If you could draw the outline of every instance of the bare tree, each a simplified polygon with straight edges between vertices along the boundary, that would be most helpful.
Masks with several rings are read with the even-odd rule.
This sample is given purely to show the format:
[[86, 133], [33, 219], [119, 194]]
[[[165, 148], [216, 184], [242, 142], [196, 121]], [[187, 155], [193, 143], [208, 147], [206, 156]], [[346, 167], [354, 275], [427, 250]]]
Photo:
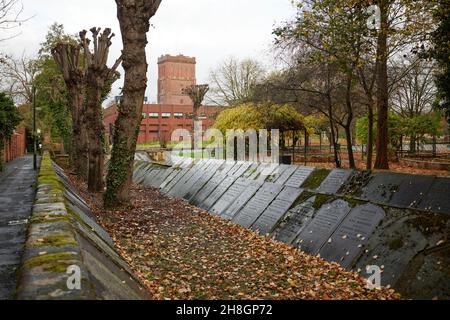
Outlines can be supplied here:
[[[23, 7], [22, 3], [18, 0], [0, 0], [0, 30], [3, 30], [4, 32], [8, 32], [16, 28], [28, 19], [20, 19], [20, 16], [23, 12]], [[6, 38], [0, 37], [0, 42], [10, 39], [18, 35], [17, 32], [13, 34], [5, 37]]]
[[401, 64], [393, 65], [390, 69], [391, 78], [400, 78], [390, 89], [391, 105], [393, 111], [404, 117], [411, 118], [418, 115], [428, 113], [432, 110], [432, 106], [436, 99], [437, 91], [434, 80], [434, 76], [435, 68], [426, 61], [420, 59], [416, 59], [408, 64]]
[[122, 61], [121, 56], [110, 69], [107, 65], [109, 54], [109, 49], [112, 43], [111, 40], [115, 35], [111, 33], [111, 29], [107, 28], [100, 34], [101, 28], [90, 28], [93, 38], [93, 42], [94, 52], [89, 48], [90, 40], [86, 38], [87, 31], [83, 30], [80, 34], [81, 44], [83, 48], [85, 62], [87, 67], [86, 82], [85, 123], [87, 123], [89, 157], [88, 184], [88, 189], [92, 192], [100, 192], [104, 191], [104, 152], [103, 148], [104, 136], [104, 130], [102, 112], [102, 103], [106, 94], [109, 93], [111, 86], [121, 75], [116, 71]]
[[[418, 59], [405, 63], [398, 63], [393, 65], [390, 69], [390, 77], [393, 79], [398, 79], [390, 88], [390, 98], [391, 110], [405, 118], [413, 118], [420, 115], [430, 113], [437, 96], [437, 90], [434, 79], [434, 72], [435, 70], [429, 62]], [[410, 152], [416, 152], [417, 137], [411, 134], [410, 139]]]
[[259, 62], [251, 59], [247, 59], [240, 61], [232, 57], [222, 62], [215, 70], [210, 72], [210, 79], [212, 86], [210, 99], [212, 103], [223, 106], [233, 106], [247, 102], [252, 100], [253, 91], [255, 87], [260, 81], [264, 79], [265, 71]]
[[14, 99], [17, 104], [32, 103], [32, 88], [34, 80], [38, 72], [37, 62], [28, 58], [24, 55], [19, 59], [17, 59], [11, 56], [4, 55], [0, 60], [0, 76], [2, 79], [2, 89], [8, 92], [10, 97]]
[[119, 107], [113, 140], [113, 149], [107, 177], [107, 190], [105, 196], [105, 206], [111, 206], [128, 202], [130, 186], [132, 182], [132, 170], [139, 129], [142, 118], [142, 111], [147, 81], [147, 65], [145, 48], [147, 44], [147, 33], [150, 27], [150, 20], [156, 13], [162, 0], [116, 0], [118, 18], [121, 30], [123, 45], [123, 67], [125, 71], [125, 78], [123, 90], [123, 100]]

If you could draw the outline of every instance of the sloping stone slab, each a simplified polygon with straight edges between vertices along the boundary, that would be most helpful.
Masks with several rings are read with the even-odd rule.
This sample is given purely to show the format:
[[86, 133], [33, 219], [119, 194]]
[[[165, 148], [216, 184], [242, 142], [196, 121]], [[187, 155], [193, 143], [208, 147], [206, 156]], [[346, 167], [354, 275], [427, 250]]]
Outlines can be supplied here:
[[237, 214], [254, 196], [258, 191], [262, 187], [263, 183], [257, 181], [247, 180], [246, 187], [244, 191], [222, 212], [221, 217], [227, 220], [232, 220]]
[[380, 172], [372, 175], [372, 177], [366, 186], [362, 188], [362, 198], [376, 203], [388, 204], [391, 200], [395, 193], [399, 190], [400, 186], [404, 179], [404, 175], [403, 174], [387, 172]]
[[198, 182], [201, 177], [206, 175], [211, 177], [217, 170], [218, 165], [216, 164], [218, 163], [213, 160], [206, 160], [206, 161], [203, 166], [188, 179], [183, 179], [183, 185], [178, 189], [178, 193], [177, 197], [181, 198], [185, 198], [185, 197], [188, 193], [192, 191], [193, 186]]
[[450, 214], [450, 178], [438, 177], [434, 181], [430, 188], [426, 191], [424, 196], [417, 206], [420, 209], [434, 212], [445, 213]]
[[278, 223], [292, 206], [304, 190], [296, 188], [285, 186], [276, 198], [259, 217], [251, 227], [253, 230], [258, 231], [262, 234], [270, 234]]
[[[435, 180], [435, 176], [424, 176], [418, 175], [414, 176], [410, 175], [404, 175], [404, 178], [402, 182], [399, 187], [399, 190], [393, 194], [392, 198], [389, 202], [389, 206], [390, 205], [403, 208], [414, 208], [420, 202], [431, 186]], [[447, 194], [450, 199], [450, 189]], [[450, 209], [450, 200], [448, 200], [449, 207]]]
[[160, 187], [164, 180], [166, 180], [169, 175], [177, 169], [170, 167], [159, 166], [153, 170], [147, 173], [144, 179], [141, 183], [143, 185], [147, 187], [151, 187], [158, 188]]
[[[412, 270], [408, 270], [409, 265], [413, 258], [429, 247], [435, 245], [446, 237], [444, 234], [440, 233], [433, 234], [433, 230], [426, 231], [427, 227], [424, 223], [430, 222], [429, 218], [436, 219], [439, 217], [430, 217], [424, 218], [423, 213], [417, 215], [409, 210], [390, 208], [386, 211], [387, 216], [383, 221], [381, 225], [370, 238], [363, 253], [351, 267], [355, 270], [361, 272], [361, 275], [367, 277], [366, 266], [375, 265], [383, 269], [381, 285], [385, 286], [390, 285], [395, 288], [405, 273], [408, 272], [414, 274], [406, 281], [420, 283]], [[431, 212], [426, 215], [434, 215]], [[445, 233], [445, 226], [442, 231]], [[445, 225], [445, 220], [441, 223]]]
[[303, 229], [309, 223], [313, 216], [315, 211], [313, 205], [316, 200], [315, 196], [298, 205], [294, 208], [290, 210], [283, 220], [274, 232], [274, 238], [279, 241], [283, 242], [287, 244], [293, 244], [295, 240]]
[[107, 243], [111, 246], [114, 246], [113, 241], [107, 232], [93, 219], [81, 209], [75, 205], [71, 203], [68, 204], [68, 209], [72, 211], [72, 213], [78, 217], [82, 222], [90, 228], [91, 232], [95, 232], [103, 241]]
[[202, 172], [208, 168], [210, 161], [206, 160], [207, 161], [201, 161], [193, 166], [173, 187], [168, 193], [170, 196], [177, 197], [182, 197], [188, 191], [186, 188], [186, 184], [197, 174]]
[[216, 175], [221, 174], [216, 170], [208, 170], [201, 175], [200, 178], [195, 181], [191, 186], [188, 191], [183, 197], [185, 199], [192, 203], [199, 192], [202, 191], [206, 184]]
[[83, 262], [89, 274], [89, 278], [96, 292], [96, 296], [101, 297], [105, 300], [140, 300], [147, 295], [146, 294], [145, 290], [134, 277], [130, 277], [130, 273], [126, 272], [117, 262], [120, 258], [119, 256], [115, 258], [109, 255], [105, 255], [105, 251], [99, 248], [92, 242], [80, 235], [78, 239], [81, 249], [81, 253], [83, 258]]
[[240, 169], [245, 163], [244, 161], [236, 161], [235, 163], [234, 161], [234, 165], [227, 173], [227, 175], [235, 175], [237, 171], [238, 173]]
[[320, 252], [321, 257], [328, 261], [336, 262], [347, 268], [352, 264], [355, 258], [359, 256], [375, 229], [385, 217], [385, 213], [383, 209], [371, 203], [353, 208], [336, 230], [330, 237], [331, 241], [326, 242]]
[[[401, 292], [402, 297], [418, 300], [429, 300], [430, 298], [441, 300], [450, 300], [450, 277], [448, 273], [450, 269], [450, 247], [446, 246], [442, 246], [441, 248], [437, 247], [432, 249], [423, 251], [413, 258], [405, 269], [396, 287], [397, 291]], [[411, 279], [417, 279], [413, 282]]]
[[293, 174], [297, 171], [298, 167], [299, 166], [289, 165], [282, 165], [285, 169], [283, 170], [278, 174], [274, 176], [274, 178], [273, 182], [278, 184], [285, 185], [286, 183]]
[[211, 213], [218, 215], [222, 215], [229, 206], [242, 194], [249, 184], [250, 181], [244, 178], [238, 178], [233, 184], [222, 196], [215, 204], [210, 210]]
[[192, 162], [192, 164], [188, 166], [183, 168], [170, 182], [163, 187], [161, 188], [162, 192], [166, 193], [170, 195], [170, 193], [173, 189], [177, 187], [177, 186], [184, 177], [188, 177], [192, 175], [197, 171], [200, 166], [201, 168], [201, 162]]
[[235, 164], [236, 165], [234, 161], [225, 161], [218, 169], [219, 172], [220, 170], [220, 173], [225, 175], [230, 173], [229, 172], [234, 168]]
[[233, 219], [233, 223], [234, 222], [248, 228], [255, 222], [264, 211], [268, 207], [281, 191], [283, 187], [279, 185], [272, 183], [265, 183], [251, 199], [247, 203], [238, 213]]
[[203, 202], [199, 204], [199, 207], [203, 209], [208, 210], [217, 202], [232, 185], [236, 180], [238, 176], [229, 176], [222, 180], [221, 182], [218, 186]]
[[300, 166], [301, 167], [297, 167], [296, 171], [291, 175], [284, 185], [296, 188], [300, 188], [308, 178], [314, 171], [315, 169], [314, 167], [310, 167]]
[[[248, 177], [251, 180], [256, 180], [262, 183], [264, 183], [273, 171], [272, 164], [266, 163], [259, 163], [258, 165]], [[272, 168], [272, 171], [269, 170]]]
[[257, 171], [260, 164], [258, 163], [251, 163], [251, 165], [247, 169], [242, 175], [243, 178], [251, 179], [250, 177]]
[[343, 186], [354, 171], [353, 170], [341, 169], [335, 169], [330, 172], [330, 173], [321, 184], [319, 188], [316, 190], [322, 193], [332, 194], [336, 194], [342, 187]]
[[157, 170], [163, 166], [159, 166], [152, 163], [144, 163], [144, 164], [140, 166], [134, 171], [133, 178], [133, 182], [137, 184], [138, 184], [142, 183], [147, 175], [148, 175], [156, 169]]
[[232, 175], [237, 177], [238, 178], [240, 177], [248, 170], [252, 163], [245, 161], [247, 162], [243, 162], [239, 168], [230, 173]]
[[221, 173], [216, 173], [194, 196], [190, 200], [191, 203], [198, 206], [205, 201], [210, 194], [216, 189], [227, 176]]
[[172, 171], [174, 172], [168, 176], [161, 185], [160, 188], [162, 192], [167, 192], [185, 175], [190, 169], [193, 165], [193, 161], [186, 161], [188, 162], [184, 162], [184, 164], [189, 163], [188, 165], [182, 165], [178, 167], [173, 167], [177, 170]]
[[306, 227], [300, 233], [296, 241], [298, 243], [301, 250], [313, 255], [317, 255], [322, 247], [329, 239], [339, 225], [351, 210], [350, 206], [346, 201], [338, 199], [331, 203], [323, 205], [317, 212]]

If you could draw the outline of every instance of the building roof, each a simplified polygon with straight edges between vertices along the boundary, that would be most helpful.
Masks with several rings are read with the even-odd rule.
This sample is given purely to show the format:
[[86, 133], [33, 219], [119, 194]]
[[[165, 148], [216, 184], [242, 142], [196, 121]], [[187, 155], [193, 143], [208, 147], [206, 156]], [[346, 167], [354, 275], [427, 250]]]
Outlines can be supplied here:
[[182, 55], [180, 55], [174, 56], [166, 54], [167, 55], [162, 55], [162, 56], [158, 58], [158, 64], [160, 64], [166, 62], [170, 62], [187, 63], [196, 64], [196, 58], [194, 57], [190, 57]]

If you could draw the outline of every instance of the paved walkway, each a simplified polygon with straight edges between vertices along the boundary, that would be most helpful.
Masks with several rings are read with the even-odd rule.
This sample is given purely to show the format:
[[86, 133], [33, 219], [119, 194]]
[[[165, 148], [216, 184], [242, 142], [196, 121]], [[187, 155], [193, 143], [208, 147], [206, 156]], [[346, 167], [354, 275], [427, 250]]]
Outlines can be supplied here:
[[36, 174], [33, 169], [33, 160], [32, 156], [27, 156], [16, 159], [7, 164], [5, 170], [0, 175], [0, 300], [11, 299], [14, 294], [17, 282], [17, 272], [26, 238], [27, 224], [31, 211], [35, 196], [35, 191], [34, 184], [36, 180]]

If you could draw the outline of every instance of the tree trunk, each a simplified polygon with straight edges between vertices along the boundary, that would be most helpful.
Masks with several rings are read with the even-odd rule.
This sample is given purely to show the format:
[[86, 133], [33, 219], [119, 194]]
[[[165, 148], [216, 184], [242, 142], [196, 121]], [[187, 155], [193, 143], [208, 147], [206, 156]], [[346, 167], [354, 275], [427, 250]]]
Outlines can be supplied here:
[[4, 145], [3, 139], [0, 136], [0, 172], [4, 171], [3, 170], [4, 162], [3, 156], [4, 157], [3, 153]]
[[140, 1], [126, 0], [116, 0], [118, 18], [122, 35], [123, 47], [122, 55], [125, 74], [123, 93], [123, 101], [120, 106], [116, 123], [116, 128], [113, 140], [113, 149], [107, 177], [107, 190], [105, 194], [105, 206], [109, 207], [127, 203], [129, 199], [129, 192], [132, 181], [132, 171], [138, 135], [140, 128], [144, 98], [147, 85], [147, 66], [146, 55], [147, 35], [150, 25], [150, 19], [157, 11], [161, 0], [144, 0]]
[[349, 167], [353, 169], [356, 168], [354, 157], [353, 148], [351, 126], [353, 119], [353, 107], [351, 97], [351, 91], [353, 78], [353, 74], [351, 72], [347, 77], [346, 97], [346, 101], [347, 117], [346, 122], [343, 127], [345, 131], [347, 144], [347, 150], [349, 161]]
[[328, 116], [330, 124], [330, 133], [334, 151], [334, 158], [336, 166], [336, 168], [340, 168], [341, 166], [340, 159], [339, 161], [338, 149], [335, 131], [334, 129], [334, 125], [332, 107], [331, 102], [329, 97], [328, 100]]
[[417, 140], [416, 136], [412, 135], [410, 137], [409, 150], [410, 148], [409, 153], [411, 154], [415, 154], [417, 149], [416, 147], [417, 145]]
[[198, 113], [199, 109], [199, 106], [196, 106], [194, 102], [193, 111], [193, 116], [192, 131], [191, 142], [192, 156], [195, 157], [197, 145], [196, 144], [196, 134], [195, 136], [196, 130], [196, 124], [198, 123], [199, 119]]
[[380, 0], [379, 5], [381, 13], [381, 28], [378, 35], [377, 52], [377, 107], [378, 111], [377, 132], [377, 154], [375, 164], [375, 169], [389, 169], [388, 156], [388, 146], [389, 142], [388, 131], [388, 76], [387, 68], [388, 56], [387, 40], [388, 36], [388, 0]]
[[357, 168], [356, 167], [353, 150], [352, 136], [351, 129], [351, 124], [346, 124], [344, 127], [345, 132], [346, 136], [347, 144], [347, 148], [349, 160], [349, 167], [353, 169]]
[[89, 69], [87, 80], [87, 96], [85, 118], [87, 124], [88, 122], [87, 131], [89, 146], [89, 160], [88, 183], [88, 189], [92, 192], [104, 192], [104, 157], [103, 144], [104, 130], [102, 118], [101, 101], [102, 94], [105, 86], [104, 82], [101, 78], [96, 78]]
[[87, 128], [84, 117], [85, 113], [84, 103], [85, 101], [85, 90], [84, 85], [78, 85], [69, 87], [69, 94], [71, 98], [71, 108], [73, 132], [72, 145], [72, 159], [73, 167], [78, 176], [86, 181], [88, 177], [88, 143]]
[[366, 169], [368, 170], [372, 170], [373, 153], [374, 137], [373, 131], [374, 121], [373, 102], [372, 100], [368, 103], [370, 104], [368, 108], [368, 135], [367, 152], [367, 156]]
[[62, 74], [68, 91], [70, 102], [73, 130], [73, 134], [71, 159], [71, 163], [75, 170], [78, 176], [86, 180], [88, 171], [87, 158], [87, 148], [88, 144], [84, 119], [85, 85], [85, 73], [83, 68], [81, 68], [80, 57], [81, 46], [67, 43], [58, 43], [52, 50], [52, 55]]

